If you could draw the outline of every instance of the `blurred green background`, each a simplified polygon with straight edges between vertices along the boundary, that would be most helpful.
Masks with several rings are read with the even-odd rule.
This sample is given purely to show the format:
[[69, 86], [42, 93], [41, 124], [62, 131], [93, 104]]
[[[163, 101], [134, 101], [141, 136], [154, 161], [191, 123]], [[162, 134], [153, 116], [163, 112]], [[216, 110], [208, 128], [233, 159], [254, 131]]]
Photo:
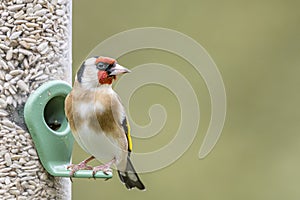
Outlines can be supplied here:
[[[199, 100], [201, 111], [201, 121], [197, 137], [186, 153], [178, 160], [167, 168], [150, 173], [140, 175], [147, 188], [146, 193], [137, 190], [127, 191], [116, 175], [110, 181], [73, 179], [73, 200], [90, 199], [141, 199], [145, 200], [160, 199], [197, 199], [218, 200], [247, 199], [279, 200], [286, 199], [295, 200], [300, 198], [300, 111], [299, 107], [300, 97], [299, 87], [300, 59], [300, 1], [285, 0], [277, 1], [265, 0], [243, 1], [232, 0], [226, 1], [177, 1], [123, 1], [91, 0], [85, 1], [73, 0], [73, 65], [75, 70], [98, 43], [115, 34], [133, 28], [149, 26], [170, 28], [188, 35], [201, 44], [209, 53], [217, 65], [225, 83], [228, 103], [226, 122], [219, 141], [209, 156], [202, 160], [198, 160], [198, 152], [210, 120], [210, 98], [202, 78], [195, 73], [191, 66], [179, 57], [166, 52], [155, 50], [142, 50], [129, 53], [119, 58], [119, 63], [132, 68], [140, 64], [153, 62], [166, 64], [173, 67], [190, 80]], [[149, 123], [148, 108], [155, 103], [164, 105], [168, 113], [167, 124], [157, 136], [146, 140], [133, 138], [135, 152], [145, 152], [162, 147], [173, 138], [180, 121], [180, 112], [178, 101], [172, 93], [165, 88], [150, 85], [140, 88], [133, 96], [130, 104], [133, 120], [142, 125]], [[76, 146], [74, 152], [73, 161], [77, 163], [89, 156]]]

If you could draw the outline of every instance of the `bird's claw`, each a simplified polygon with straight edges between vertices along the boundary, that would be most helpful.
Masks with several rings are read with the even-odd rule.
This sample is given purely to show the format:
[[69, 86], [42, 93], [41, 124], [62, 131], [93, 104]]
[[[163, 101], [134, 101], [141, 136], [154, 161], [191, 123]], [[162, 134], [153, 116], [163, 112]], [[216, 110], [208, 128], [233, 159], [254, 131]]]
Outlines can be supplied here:
[[107, 175], [112, 172], [112, 168], [111, 170], [110, 165], [105, 165], [107, 164], [103, 165], [97, 166], [93, 168], [93, 172], [92, 174], [95, 179], [95, 175], [98, 171], [102, 171], [105, 175]]
[[91, 170], [94, 168], [91, 166], [87, 165], [87, 163], [83, 161], [83, 162], [78, 163], [80, 164], [72, 164], [68, 166], [67, 167], [68, 170], [72, 170], [70, 171], [70, 175], [71, 177], [74, 176], [75, 173], [80, 170]]

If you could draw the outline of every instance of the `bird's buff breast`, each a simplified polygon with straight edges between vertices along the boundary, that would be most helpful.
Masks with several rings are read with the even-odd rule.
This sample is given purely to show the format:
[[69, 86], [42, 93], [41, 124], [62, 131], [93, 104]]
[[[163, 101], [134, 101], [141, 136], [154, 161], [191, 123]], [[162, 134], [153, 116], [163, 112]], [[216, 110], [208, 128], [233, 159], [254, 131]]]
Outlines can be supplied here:
[[76, 132], [78, 136], [77, 139], [78, 144], [88, 153], [94, 156], [98, 160], [102, 162], [107, 162], [115, 158], [119, 157], [119, 155], [123, 153], [116, 141], [111, 137], [102, 131], [100, 130], [95, 131], [90, 129], [90, 128], [87, 123], [82, 125], [82, 126], [78, 128]]
[[[124, 154], [124, 150], [121, 149], [119, 141], [115, 136], [119, 129], [115, 129], [107, 128], [102, 122], [106, 120], [112, 123], [107, 127], [117, 127], [112, 125], [119, 119], [109, 119], [107, 112], [102, 104], [88, 103], [81, 102], [76, 104], [77, 106], [73, 108], [75, 112], [73, 116], [74, 121], [73, 125], [75, 130], [73, 133], [75, 139], [80, 146], [88, 153], [94, 156], [98, 160], [102, 162], [106, 162], [116, 158], [116, 160], [120, 160], [122, 156], [120, 155]], [[103, 119], [99, 121], [99, 114], [103, 115]]]

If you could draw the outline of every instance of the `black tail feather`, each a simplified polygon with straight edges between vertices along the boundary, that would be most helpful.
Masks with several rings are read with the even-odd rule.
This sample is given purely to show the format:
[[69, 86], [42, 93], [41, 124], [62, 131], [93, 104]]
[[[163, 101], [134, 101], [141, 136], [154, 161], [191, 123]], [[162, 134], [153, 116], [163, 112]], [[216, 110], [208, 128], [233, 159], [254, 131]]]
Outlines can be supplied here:
[[138, 175], [135, 170], [130, 160], [130, 158], [128, 155], [127, 162], [126, 171], [124, 172], [118, 170], [118, 174], [120, 179], [125, 185], [127, 189], [131, 189], [135, 187], [141, 190], [145, 190], [145, 187], [139, 178]]

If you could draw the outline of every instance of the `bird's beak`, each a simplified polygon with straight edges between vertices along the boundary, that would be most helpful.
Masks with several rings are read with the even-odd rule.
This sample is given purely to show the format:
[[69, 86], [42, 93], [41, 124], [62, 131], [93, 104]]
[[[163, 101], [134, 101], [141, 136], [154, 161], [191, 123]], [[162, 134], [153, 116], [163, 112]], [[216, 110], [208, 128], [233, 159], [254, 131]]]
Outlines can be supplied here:
[[110, 71], [109, 75], [111, 76], [115, 75], [114, 76], [121, 74], [128, 73], [132, 72], [130, 70], [118, 64], [116, 64], [115, 67], [111, 68]]

